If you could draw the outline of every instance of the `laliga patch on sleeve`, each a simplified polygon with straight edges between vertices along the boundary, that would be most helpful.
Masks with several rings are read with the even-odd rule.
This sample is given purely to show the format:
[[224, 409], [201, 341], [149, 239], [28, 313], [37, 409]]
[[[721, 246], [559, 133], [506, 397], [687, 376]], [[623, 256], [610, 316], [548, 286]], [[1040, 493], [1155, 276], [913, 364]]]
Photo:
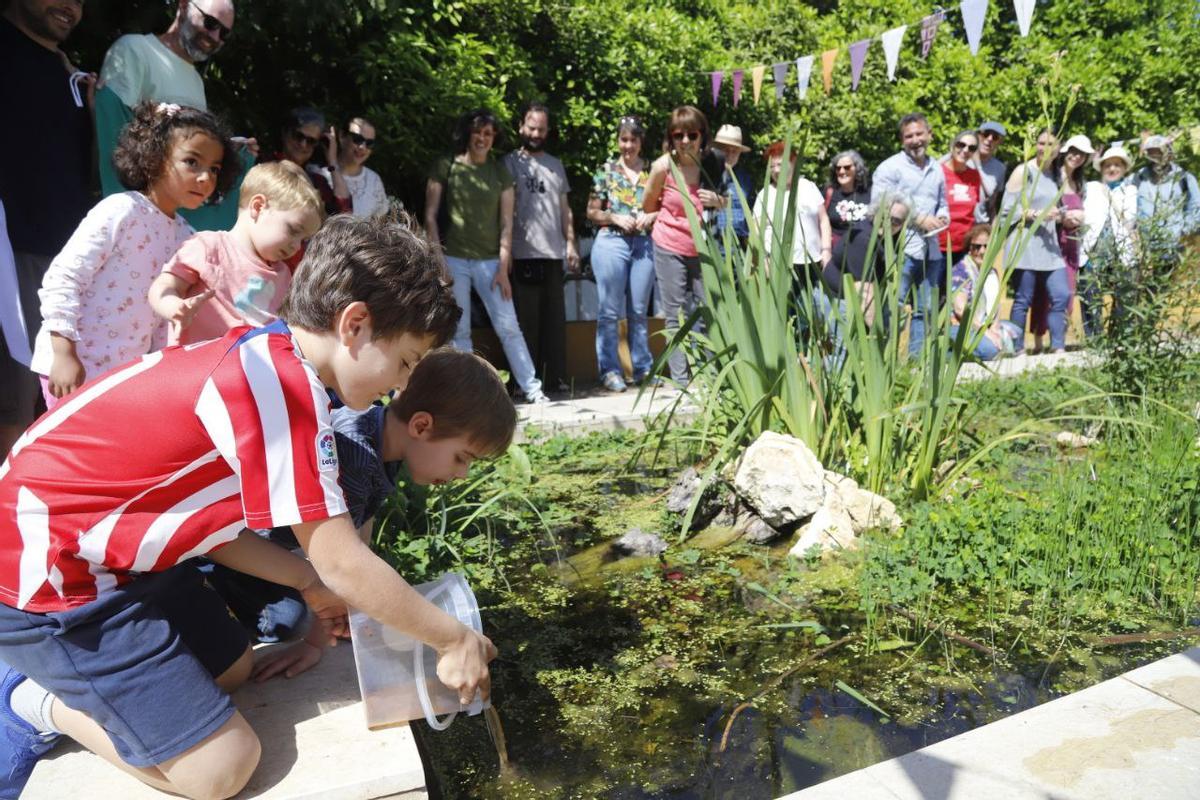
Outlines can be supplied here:
[[325, 472], [330, 471], [336, 472], [339, 468], [335, 437], [332, 430], [327, 429], [318, 432], [316, 440], [317, 463], [319, 471]]

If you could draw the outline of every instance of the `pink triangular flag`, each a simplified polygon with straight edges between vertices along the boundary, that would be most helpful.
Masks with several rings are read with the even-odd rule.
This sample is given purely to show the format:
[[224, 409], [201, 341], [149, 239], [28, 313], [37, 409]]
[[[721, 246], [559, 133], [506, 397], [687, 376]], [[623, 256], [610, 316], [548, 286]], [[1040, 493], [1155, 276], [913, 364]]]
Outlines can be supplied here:
[[716, 108], [718, 104], [719, 94], [724, 75], [722, 71], [715, 71], [711, 73], [711, 82], [713, 103], [713, 107]]
[[921, 37], [922, 49], [922, 58], [927, 58], [929, 54], [930, 50], [940, 24], [945, 19], [945, 15], [944, 11], [939, 11], [927, 16], [922, 21]]
[[887, 31], [880, 36], [881, 43], [885, 52], [885, 56], [889, 81], [895, 81], [895, 74], [901, 42], [908, 26], [904, 25]]
[[970, 51], [973, 56], [977, 55], [979, 49], [981, 36], [988, 6], [988, 0], [962, 0], [960, 6]]
[[866, 55], [873, 40], [869, 38], [852, 43], [848, 48], [851, 62], [852, 91], [856, 91], [864, 65]]
[[1036, 0], [1013, 0], [1021, 36], [1026, 37], [1029, 33]]
[[814, 60], [814, 56], [806, 56], [796, 59], [798, 88], [798, 95], [801, 100], [805, 99], [809, 84]]
[[761, 65], [756, 65], [752, 70], [752, 81], [753, 99], [756, 106], [758, 104], [765, 71], [765, 66]]
[[738, 106], [740, 99], [742, 83], [744, 72], [743, 70], [738, 69], [732, 71], [733, 85], [733, 105], [735, 108]]
[[779, 63], [772, 65], [776, 99], [778, 101], [782, 101], [784, 95], [786, 75], [789, 66], [788, 62]]

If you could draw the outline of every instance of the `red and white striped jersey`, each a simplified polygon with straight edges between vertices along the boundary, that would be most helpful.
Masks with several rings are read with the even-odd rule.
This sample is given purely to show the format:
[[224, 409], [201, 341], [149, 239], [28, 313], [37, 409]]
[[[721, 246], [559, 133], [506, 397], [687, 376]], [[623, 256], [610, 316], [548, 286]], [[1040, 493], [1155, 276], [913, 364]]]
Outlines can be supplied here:
[[0, 469], [0, 601], [29, 612], [46, 613], [82, 605], [143, 573], [160, 571], [231, 542], [244, 527], [269, 528], [329, 518], [345, 512], [328, 397], [314, 367], [303, 359], [285, 323], [278, 321], [262, 328], [238, 327], [221, 339], [157, 352], [92, 380], [39, 420], [20, 439]]

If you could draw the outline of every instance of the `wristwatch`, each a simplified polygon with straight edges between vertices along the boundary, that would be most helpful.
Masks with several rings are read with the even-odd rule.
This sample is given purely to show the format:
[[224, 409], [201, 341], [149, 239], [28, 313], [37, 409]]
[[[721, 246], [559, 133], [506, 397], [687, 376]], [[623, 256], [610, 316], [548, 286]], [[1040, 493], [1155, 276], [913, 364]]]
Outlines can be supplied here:
[[327, 168], [331, 173], [336, 171], [338, 166], [334, 165], [328, 165]]

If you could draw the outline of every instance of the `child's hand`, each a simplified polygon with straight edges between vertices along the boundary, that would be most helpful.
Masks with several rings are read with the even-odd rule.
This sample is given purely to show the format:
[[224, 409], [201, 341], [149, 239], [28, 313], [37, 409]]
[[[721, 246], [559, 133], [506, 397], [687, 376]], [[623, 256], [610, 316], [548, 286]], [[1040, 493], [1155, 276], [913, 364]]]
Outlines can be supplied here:
[[467, 705], [472, 702], [478, 689], [484, 701], [490, 697], [490, 677], [487, 666], [489, 661], [496, 657], [497, 651], [490, 639], [464, 626], [464, 635], [455, 645], [439, 654], [437, 669], [438, 678], [448, 687], [457, 691], [462, 705]]
[[187, 299], [178, 299], [173, 312], [167, 318], [174, 333], [179, 334], [190, 325], [202, 305], [214, 296], [214, 290], [207, 289], [201, 293]]
[[303, 639], [286, 648], [276, 650], [265, 656], [254, 665], [251, 675], [253, 681], [260, 683], [280, 674], [289, 679], [306, 671], [319, 663], [323, 654], [322, 648]]
[[347, 606], [343, 600], [318, 579], [307, 587], [300, 590], [303, 599], [315, 616], [314, 627], [319, 626], [325, 633], [325, 641], [331, 646], [335, 644], [338, 637], [346, 638], [349, 628]]
[[57, 398], [64, 398], [81, 386], [86, 381], [86, 371], [80, 360], [74, 352], [56, 352], [53, 357], [50, 371], [47, 377], [48, 385], [51, 395]]

